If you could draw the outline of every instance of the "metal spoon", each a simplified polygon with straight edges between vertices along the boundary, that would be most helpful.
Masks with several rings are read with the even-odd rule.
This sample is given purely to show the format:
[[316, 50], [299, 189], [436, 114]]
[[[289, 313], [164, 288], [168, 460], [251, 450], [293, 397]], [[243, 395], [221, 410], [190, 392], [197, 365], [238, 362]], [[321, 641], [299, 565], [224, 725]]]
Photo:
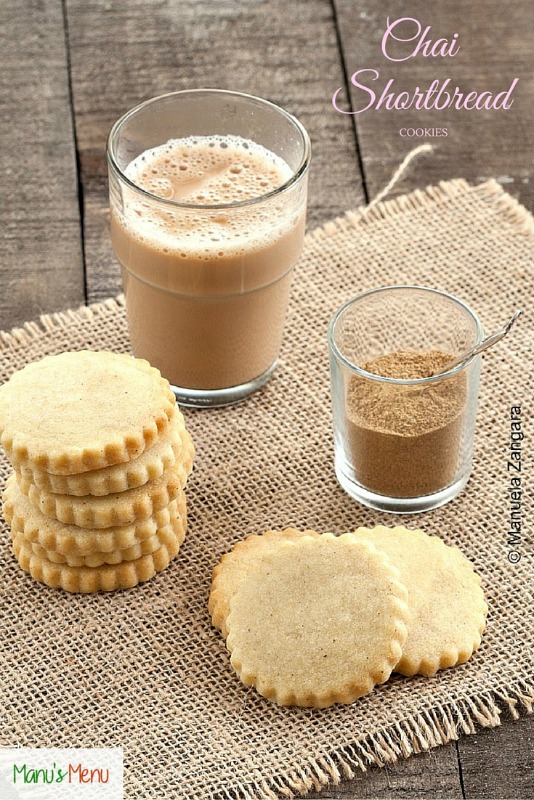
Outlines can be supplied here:
[[518, 308], [513, 316], [502, 329], [484, 338], [481, 342], [447, 364], [437, 372], [433, 373], [432, 377], [446, 373], [458, 366], [464, 363], [481, 352], [492, 346], [503, 338], [509, 331], [515, 322], [522, 313]]

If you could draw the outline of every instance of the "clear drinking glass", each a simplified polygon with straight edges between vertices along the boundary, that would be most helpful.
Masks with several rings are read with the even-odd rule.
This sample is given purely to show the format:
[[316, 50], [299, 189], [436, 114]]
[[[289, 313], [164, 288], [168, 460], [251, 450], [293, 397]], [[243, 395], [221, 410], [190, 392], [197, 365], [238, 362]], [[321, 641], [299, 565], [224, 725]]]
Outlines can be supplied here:
[[[480, 355], [441, 376], [432, 375], [444, 365], [483, 339], [482, 325], [474, 312], [462, 301], [444, 292], [419, 286], [389, 286], [363, 293], [344, 304], [333, 317], [328, 332], [331, 371], [336, 475], [342, 487], [359, 502], [370, 507], [397, 513], [411, 513], [429, 510], [448, 502], [463, 489], [470, 475], [480, 368]], [[414, 364], [427, 366], [425, 377], [413, 378]]]
[[[122, 271], [131, 341], [134, 355], [148, 359], [169, 379], [181, 404], [203, 406], [227, 405], [239, 401], [266, 382], [275, 368], [282, 337], [292, 270], [301, 252], [304, 236], [310, 144], [305, 128], [285, 110], [265, 100], [235, 92], [206, 89], [171, 93], [148, 101], [131, 110], [117, 122], [110, 133], [108, 148], [112, 243]], [[238, 137], [252, 141], [284, 160], [289, 168], [281, 186], [265, 191], [258, 184], [258, 197], [229, 203], [185, 202], [142, 189], [127, 175], [130, 163], [146, 151], [178, 138], [211, 137]]]

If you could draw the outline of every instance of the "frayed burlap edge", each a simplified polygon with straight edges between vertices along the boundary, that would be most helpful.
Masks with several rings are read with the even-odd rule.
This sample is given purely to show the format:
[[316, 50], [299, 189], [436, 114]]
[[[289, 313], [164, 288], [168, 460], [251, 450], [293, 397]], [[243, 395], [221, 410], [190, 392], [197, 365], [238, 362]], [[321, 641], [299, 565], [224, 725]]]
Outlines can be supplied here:
[[354, 778], [359, 771], [365, 772], [370, 767], [380, 767], [459, 739], [461, 735], [474, 735], [479, 728], [492, 728], [501, 724], [501, 714], [504, 709], [515, 719], [520, 718], [520, 710], [529, 715], [534, 709], [534, 682], [520, 680], [502, 689], [486, 692], [479, 696], [462, 698], [439, 709], [425, 709], [415, 716], [394, 724], [379, 732], [362, 735], [350, 745], [312, 760], [307, 767], [292, 772], [284, 776], [250, 784], [237, 790], [228, 789], [217, 796], [217, 800], [251, 800], [277, 800], [281, 797], [293, 798]]
[[[518, 719], [521, 711], [529, 715], [534, 709], [534, 681], [521, 679], [503, 688], [487, 691], [478, 696], [458, 699], [439, 709], [426, 709], [381, 731], [361, 735], [351, 744], [311, 760], [305, 768], [297, 769], [283, 776], [276, 776], [235, 789], [227, 788], [218, 798], [230, 800], [277, 800], [281, 797], [292, 798], [320, 790], [329, 784], [338, 785], [342, 780], [354, 778], [358, 771], [364, 771], [373, 766], [380, 767], [458, 739], [462, 735], [474, 734], [479, 727], [495, 727], [501, 724], [501, 711], [506, 710], [513, 719]], [[464, 179], [456, 179], [381, 202], [369, 209], [361, 208], [350, 211], [310, 232], [306, 238], [322, 240], [337, 232], [364, 225], [370, 225], [400, 213], [417, 212], [434, 204], [447, 202], [466, 192], [473, 192], [499, 210], [501, 217], [514, 227], [516, 232], [530, 236], [534, 235], [534, 217], [493, 179], [473, 188]], [[96, 318], [105, 319], [124, 309], [124, 295], [90, 305], [45, 315], [12, 330], [0, 332], [0, 350], [31, 343], [47, 333]]]
[[[463, 179], [455, 179], [432, 186], [428, 186], [422, 190], [418, 189], [390, 200], [384, 201], [369, 209], [364, 207], [347, 211], [344, 215], [329, 221], [308, 233], [306, 238], [319, 240], [327, 238], [337, 232], [362, 225], [369, 225], [392, 216], [410, 211], [417, 212], [434, 204], [446, 202], [466, 192], [475, 192], [482, 200], [491, 201], [493, 207], [498, 209], [502, 218], [508, 222], [520, 233], [527, 235], [534, 235], [534, 218], [531, 213], [505, 191], [499, 183], [493, 179], [473, 187]], [[10, 331], [0, 331], [0, 348], [20, 344], [26, 344], [40, 337], [43, 333], [52, 331], [56, 328], [65, 328], [81, 319], [89, 320], [95, 316], [104, 318], [115, 314], [118, 308], [123, 308], [125, 304], [124, 295], [122, 295], [89, 305], [83, 305], [75, 309], [42, 315], [35, 321], [27, 322], [21, 327], [14, 328]]]
[[124, 294], [120, 294], [116, 297], [89, 305], [83, 305], [75, 309], [41, 315], [37, 320], [24, 323], [23, 327], [16, 327], [8, 331], [0, 331], [0, 350], [5, 349], [10, 346], [25, 345], [40, 338], [43, 334], [52, 332], [57, 329], [66, 329], [72, 324], [77, 324], [82, 320], [89, 321], [96, 318], [114, 317], [118, 310], [124, 308], [125, 304]]
[[456, 179], [433, 186], [429, 186], [422, 190], [418, 189], [390, 200], [384, 201], [369, 209], [362, 207], [358, 209], [345, 212], [345, 214], [326, 223], [308, 234], [311, 238], [320, 239], [327, 238], [338, 231], [353, 227], [372, 224], [401, 213], [418, 212], [434, 204], [447, 202], [466, 192], [474, 193], [484, 201], [491, 201], [493, 207], [501, 213], [501, 218], [513, 225], [518, 232], [528, 235], [534, 235], [534, 218], [531, 213], [505, 191], [499, 183], [493, 179], [474, 187], [469, 185], [464, 179]]

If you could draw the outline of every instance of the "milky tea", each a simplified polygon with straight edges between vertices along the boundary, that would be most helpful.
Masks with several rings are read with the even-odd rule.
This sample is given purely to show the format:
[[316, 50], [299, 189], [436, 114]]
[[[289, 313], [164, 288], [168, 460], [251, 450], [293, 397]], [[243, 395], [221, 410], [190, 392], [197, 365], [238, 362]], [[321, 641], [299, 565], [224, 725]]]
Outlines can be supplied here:
[[[137, 189], [126, 183], [117, 199], [111, 189], [111, 226], [113, 246], [121, 265], [133, 353], [157, 366], [175, 387], [180, 401], [211, 405], [235, 401], [266, 381], [275, 365], [281, 343], [292, 270], [300, 254], [305, 232], [306, 182], [291, 184], [295, 172], [281, 156], [247, 138], [232, 134], [177, 137], [139, 153], [124, 169], [124, 175]], [[234, 394], [232, 387], [242, 387]]]

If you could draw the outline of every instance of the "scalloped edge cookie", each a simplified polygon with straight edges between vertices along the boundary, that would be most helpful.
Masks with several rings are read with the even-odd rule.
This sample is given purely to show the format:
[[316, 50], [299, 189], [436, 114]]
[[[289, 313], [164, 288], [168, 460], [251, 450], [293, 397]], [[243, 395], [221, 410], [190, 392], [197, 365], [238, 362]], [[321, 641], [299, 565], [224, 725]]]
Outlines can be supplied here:
[[336, 703], [349, 703], [371, 691], [374, 686], [387, 680], [402, 654], [410, 613], [406, 600], [407, 590], [398, 578], [399, 571], [390, 564], [386, 556], [369, 543], [357, 540], [351, 533], [338, 536], [323, 534], [317, 538], [305, 537], [295, 541], [281, 543], [278, 549], [265, 556], [242, 582], [230, 602], [227, 644], [232, 664], [243, 684], [255, 686], [259, 693], [278, 704], [324, 708]]
[[191, 438], [186, 429], [182, 414], [178, 410], [170, 424], [156, 440], [152, 446], [148, 448], [136, 458], [124, 463], [71, 475], [57, 475], [23, 465], [18, 470], [22, 478], [29, 483], [33, 483], [38, 489], [55, 494], [67, 494], [73, 496], [104, 496], [109, 494], [123, 492], [143, 485], [158, 478], [167, 470], [176, 465], [182, 466], [186, 477], [190, 476], [194, 455], [194, 449]]
[[98, 469], [129, 461], [151, 446], [176, 413], [176, 402], [167, 380], [146, 361], [110, 351], [69, 351], [33, 362], [12, 375], [2, 391], [2, 411], [0, 415], [3, 427], [1, 443], [11, 463], [17, 468], [23, 465], [39, 470], [66, 475]]
[[236, 543], [230, 552], [223, 555], [221, 560], [213, 571], [211, 588], [208, 605], [208, 609], [211, 616], [213, 625], [222, 632], [225, 639], [228, 633], [226, 622], [230, 609], [230, 600], [248, 574], [265, 555], [277, 549], [283, 541], [295, 541], [305, 536], [320, 537], [317, 532], [310, 530], [300, 531], [294, 528], [287, 528], [282, 530], [270, 530], [258, 535], [252, 535], [243, 540]]
[[10, 402], [8, 386], [7, 382], [0, 386], [0, 438], [2, 434], [5, 426]]
[[180, 465], [176, 465], [154, 481], [133, 489], [100, 497], [86, 496], [78, 497], [62, 494], [55, 494], [39, 489], [15, 473], [20, 489], [28, 498], [31, 504], [38, 508], [45, 516], [58, 520], [66, 524], [80, 527], [97, 529], [127, 525], [137, 520], [147, 519], [156, 511], [166, 506], [183, 492], [185, 472]]
[[409, 530], [401, 526], [390, 528], [378, 526], [373, 529], [359, 528], [353, 533], [359, 541], [368, 541], [388, 556], [392, 564], [396, 565], [407, 588], [411, 615], [407, 640], [403, 648], [402, 656], [395, 668], [396, 672], [409, 676], [419, 674], [430, 677], [439, 670], [465, 663], [478, 648], [485, 628], [488, 608], [485, 601], [480, 576], [476, 573], [472, 564], [457, 547], [448, 546], [441, 538], [427, 534], [420, 530]]
[[8, 479], [3, 495], [2, 512], [13, 531], [23, 534], [25, 540], [36, 543], [45, 549], [69, 556], [86, 556], [96, 552], [111, 552], [119, 550], [125, 550], [154, 535], [159, 528], [166, 527], [176, 517], [180, 517], [186, 525], [186, 500], [185, 492], [147, 519], [134, 522], [130, 525], [113, 527], [102, 529], [88, 529], [66, 524], [54, 519], [47, 517], [31, 504], [27, 497], [22, 493], [13, 473]]
[[164, 544], [153, 553], [144, 555], [137, 559], [129, 561], [124, 561], [116, 565], [104, 565], [100, 567], [78, 567], [52, 563], [47, 559], [37, 556], [33, 551], [31, 545], [25, 543], [17, 534], [12, 534], [13, 551], [21, 568], [39, 582], [53, 588], [59, 588], [71, 593], [91, 593], [131, 588], [151, 578], [158, 572], [163, 571], [177, 554], [180, 547], [179, 538], [176, 536], [172, 545]]
[[38, 543], [27, 541], [20, 532], [16, 534], [26, 544], [30, 544], [33, 551], [39, 558], [48, 560], [56, 564], [63, 564], [78, 567], [99, 567], [105, 565], [115, 565], [125, 561], [129, 561], [137, 559], [144, 555], [153, 553], [164, 544], [171, 548], [176, 538], [181, 546], [185, 537], [185, 528], [183, 520], [179, 517], [174, 517], [168, 525], [158, 529], [154, 535], [139, 541], [131, 547], [124, 550], [101, 552], [95, 552], [85, 556], [64, 555], [55, 551], [45, 550]]

